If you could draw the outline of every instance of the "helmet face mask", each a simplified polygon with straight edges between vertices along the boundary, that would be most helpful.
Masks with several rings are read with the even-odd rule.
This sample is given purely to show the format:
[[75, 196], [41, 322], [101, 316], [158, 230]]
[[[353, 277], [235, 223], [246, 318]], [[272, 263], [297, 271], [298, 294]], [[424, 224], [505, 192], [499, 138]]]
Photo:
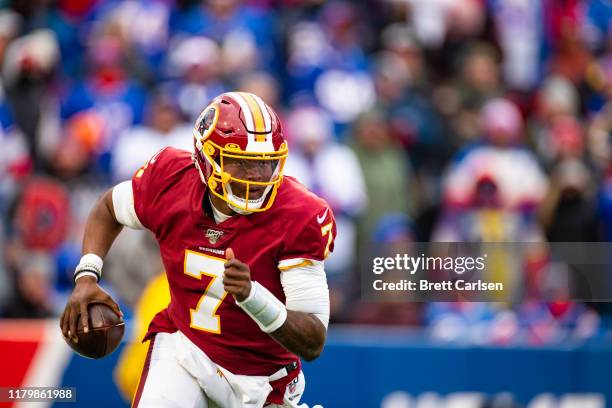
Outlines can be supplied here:
[[194, 129], [195, 148], [194, 161], [202, 179], [212, 194], [226, 202], [231, 209], [242, 214], [264, 211], [271, 207], [282, 179], [284, 166], [288, 151], [280, 123], [275, 113], [255, 95], [244, 93], [227, 93], [219, 96], [202, 112]]

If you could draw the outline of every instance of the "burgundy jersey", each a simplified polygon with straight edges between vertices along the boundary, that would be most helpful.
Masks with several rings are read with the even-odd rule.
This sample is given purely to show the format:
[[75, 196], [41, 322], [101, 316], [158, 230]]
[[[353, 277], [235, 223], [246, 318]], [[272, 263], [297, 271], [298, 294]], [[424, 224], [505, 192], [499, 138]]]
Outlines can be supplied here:
[[[218, 224], [206, 214], [203, 208], [207, 187], [203, 184], [188, 152], [166, 147], [155, 155], [135, 175], [132, 181], [135, 209], [140, 222], [155, 234], [159, 244], [171, 292], [171, 303], [152, 320], [145, 340], [155, 333], [181, 331], [216, 363], [234, 373], [244, 375], [270, 375], [285, 366], [300, 359], [259, 329], [257, 325], [235, 302], [234, 298], [223, 290], [222, 276], [225, 262], [225, 250], [231, 247], [237, 259], [249, 265], [252, 280], [260, 283], [284, 303], [285, 297], [280, 280], [280, 271], [313, 260], [322, 261], [333, 248], [333, 240], [336, 233], [333, 215], [326, 202], [309, 191], [293, 178], [285, 176], [270, 210], [248, 215], [236, 215]], [[270, 402], [281, 403], [285, 385], [298, 374], [298, 369], [277, 383]]]

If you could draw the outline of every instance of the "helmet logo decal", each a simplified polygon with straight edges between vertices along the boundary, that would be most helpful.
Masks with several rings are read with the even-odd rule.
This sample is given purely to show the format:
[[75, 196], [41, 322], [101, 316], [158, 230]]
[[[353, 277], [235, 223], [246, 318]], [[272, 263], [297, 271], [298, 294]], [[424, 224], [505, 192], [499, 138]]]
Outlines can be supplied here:
[[215, 104], [207, 107], [200, 116], [197, 122], [197, 131], [201, 136], [201, 140], [206, 140], [216, 127], [217, 122], [219, 114], [219, 111]]

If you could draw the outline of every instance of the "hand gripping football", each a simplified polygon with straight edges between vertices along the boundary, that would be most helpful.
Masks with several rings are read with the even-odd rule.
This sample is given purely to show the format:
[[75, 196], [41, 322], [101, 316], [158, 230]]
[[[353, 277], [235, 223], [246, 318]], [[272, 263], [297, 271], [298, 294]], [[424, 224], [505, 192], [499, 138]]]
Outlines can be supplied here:
[[105, 304], [93, 303], [88, 306], [89, 320], [89, 328], [88, 333], [84, 333], [80, 317], [78, 319], [77, 335], [78, 339], [77, 343], [67, 340], [68, 345], [76, 352], [85, 357], [96, 359], [101, 358], [111, 353], [117, 348], [121, 341], [125, 330], [125, 322], [113, 312], [111, 308]]

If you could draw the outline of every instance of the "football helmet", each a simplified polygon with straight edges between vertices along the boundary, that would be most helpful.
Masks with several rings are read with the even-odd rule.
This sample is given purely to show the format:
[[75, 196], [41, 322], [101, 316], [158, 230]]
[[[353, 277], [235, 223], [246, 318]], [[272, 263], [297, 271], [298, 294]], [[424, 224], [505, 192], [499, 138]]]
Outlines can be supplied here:
[[272, 206], [282, 179], [284, 166], [288, 151], [281, 124], [276, 113], [257, 96], [251, 93], [241, 92], [230, 92], [219, 95], [204, 109], [196, 121], [193, 133], [195, 150], [193, 154], [194, 163], [204, 184], [208, 186], [211, 193], [227, 202], [231, 209], [242, 214], [264, 211]]

